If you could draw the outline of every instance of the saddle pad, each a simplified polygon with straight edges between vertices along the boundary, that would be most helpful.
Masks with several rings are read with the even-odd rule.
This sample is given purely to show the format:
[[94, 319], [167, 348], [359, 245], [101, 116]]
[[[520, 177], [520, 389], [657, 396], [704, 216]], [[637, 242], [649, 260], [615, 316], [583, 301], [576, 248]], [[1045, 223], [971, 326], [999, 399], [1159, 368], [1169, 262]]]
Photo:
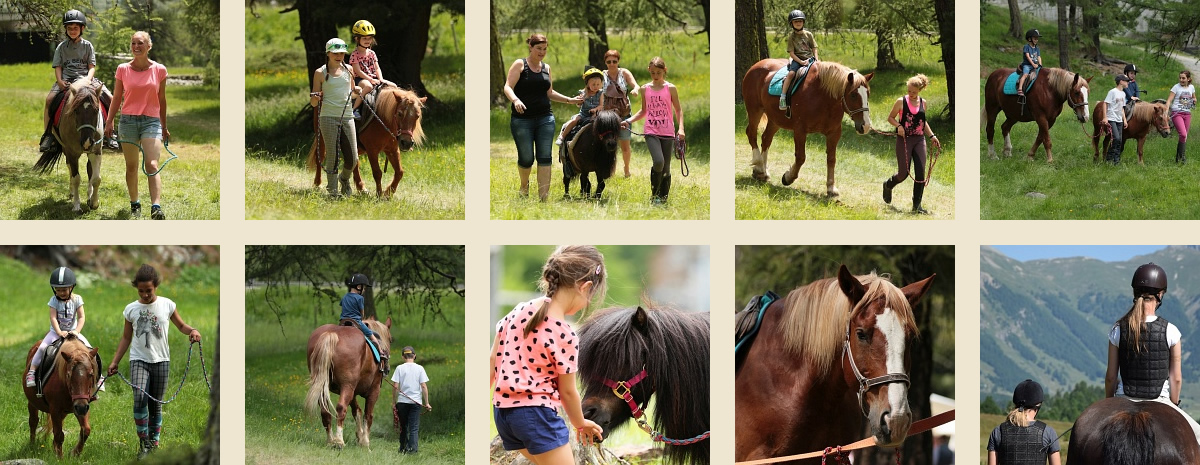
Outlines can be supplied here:
[[[53, 111], [52, 125], [56, 127], [59, 123], [63, 113], [67, 99], [67, 92], [65, 91], [59, 93], [52, 101], [52, 107], [56, 109]], [[100, 117], [103, 122], [107, 120], [108, 109], [105, 105], [101, 104], [101, 110]]]
[[[782, 82], [786, 76], [788, 69], [786, 65], [777, 71], [772, 77], [769, 83], [768, 90], [768, 94], [774, 96], [780, 96], [782, 92]], [[803, 66], [796, 71], [796, 76], [788, 93], [789, 95], [795, 92], [803, 82], [811, 67], [815, 61], [806, 66]]]
[[779, 300], [779, 296], [772, 291], [768, 290], [762, 295], [753, 297], [747, 304], [743, 311], [750, 310], [757, 310], [754, 327], [738, 340], [735, 346], [735, 355], [739, 352], [742, 346], [747, 345], [755, 338], [761, 324], [763, 314], [766, 308], [774, 301]]
[[[1017, 95], [1017, 83], [1020, 76], [1018, 72], [1014, 71], [1005, 81], [1003, 87], [1003, 93], [1006, 95]], [[1040, 69], [1030, 73], [1030, 78], [1026, 84], [1025, 91], [1028, 91], [1032, 86], [1037, 77], [1040, 72]]]

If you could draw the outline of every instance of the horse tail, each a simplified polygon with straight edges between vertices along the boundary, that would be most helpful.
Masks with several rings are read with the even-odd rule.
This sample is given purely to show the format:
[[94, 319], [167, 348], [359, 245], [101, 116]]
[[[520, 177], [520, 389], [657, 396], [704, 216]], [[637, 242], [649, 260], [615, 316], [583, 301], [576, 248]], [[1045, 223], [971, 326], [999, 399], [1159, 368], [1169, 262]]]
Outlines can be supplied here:
[[1155, 463], [1155, 434], [1149, 412], [1143, 410], [1136, 413], [1119, 412], [1106, 424], [1101, 429], [1101, 435], [1103, 446], [1104, 465], [1129, 465]]
[[43, 152], [35, 164], [34, 169], [39, 171], [42, 175], [48, 173], [54, 169], [58, 162], [62, 157], [63, 153], [60, 147], [55, 150]]
[[312, 414], [319, 414], [318, 407], [323, 411], [332, 414], [335, 410], [330, 398], [330, 380], [333, 367], [333, 357], [339, 340], [336, 333], [330, 332], [319, 336], [313, 352], [309, 357], [310, 377], [308, 390], [305, 402], [305, 409]]

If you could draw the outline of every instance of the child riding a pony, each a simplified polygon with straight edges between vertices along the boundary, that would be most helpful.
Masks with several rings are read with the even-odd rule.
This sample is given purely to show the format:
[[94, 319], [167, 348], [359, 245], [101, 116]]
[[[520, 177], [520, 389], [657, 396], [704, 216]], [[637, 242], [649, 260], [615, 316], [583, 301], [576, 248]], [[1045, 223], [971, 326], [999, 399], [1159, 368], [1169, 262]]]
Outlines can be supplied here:
[[[55, 47], [52, 65], [55, 73], [55, 82], [46, 98], [43, 119], [44, 132], [40, 142], [40, 152], [53, 152], [58, 145], [52, 133], [52, 126], [55, 110], [51, 107], [56, 96], [68, 89], [73, 82], [81, 78], [85, 78], [92, 82], [92, 86], [98, 90], [103, 105], [106, 109], [111, 102], [112, 95], [102, 82], [95, 77], [96, 67], [96, 57], [93, 45], [82, 37], [87, 25], [86, 17], [81, 11], [72, 9], [64, 13], [62, 21], [67, 37]], [[109, 148], [117, 149], [115, 141], [109, 141]]]
[[[349, 63], [353, 68], [354, 84], [360, 87], [362, 95], [370, 94], [374, 90], [384, 85], [395, 86], [395, 84], [384, 79], [382, 69], [379, 64], [377, 55], [373, 49], [376, 44], [375, 36], [376, 30], [372, 23], [366, 20], [359, 20], [352, 27], [352, 39], [356, 46], [354, 51], [350, 54]], [[355, 104], [354, 116], [357, 120], [361, 118], [360, 107], [364, 99], [359, 99]]]
[[379, 371], [386, 374], [388, 370], [388, 362], [390, 354], [381, 353], [375, 339], [380, 337], [362, 322], [362, 314], [365, 307], [365, 300], [362, 294], [366, 287], [371, 287], [369, 278], [362, 274], [354, 274], [346, 283], [348, 291], [341, 300], [341, 311], [340, 320], [351, 320], [355, 325], [365, 336], [374, 356], [375, 361], [379, 366]]
[[1039, 30], [1032, 29], [1026, 32], [1025, 38], [1028, 43], [1023, 48], [1022, 57], [1022, 63], [1018, 68], [1020, 72], [1020, 76], [1017, 87], [1017, 95], [1022, 98], [1024, 97], [1025, 82], [1028, 78], [1029, 73], [1042, 67], [1042, 61], [1040, 55], [1040, 48], [1038, 45], [1041, 35]]
[[783, 82], [782, 93], [779, 104], [779, 110], [787, 110], [787, 94], [797, 70], [818, 60], [817, 47], [813, 34], [804, 28], [806, 20], [804, 13], [800, 10], [794, 10], [788, 14], [788, 21], [792, 28], [792, 32], [789, 36], [787, 44], [787, 51], [789, 55], [788, 70]]
[[[30, 366], [25, 378], [25, 387], [32, 387], [36, 386], [35, 373], [37, 367], [41, 364], [48, 347], [58, 340], [66, 338], [69, 334], [73, 334], [86, 346], [91, 349], [92, 345], [81, 333], [85, 324], [84, 301], [80, 295], [74, 293], [76, 282], [75, 273], [68, 267], [59, 267], [54, 270], [50, 277], [50, 283], [54, 295], [48, 303], [50, 310], [50, 328], [31, 360]], [[102, 383], [99, 390], [104, 390]]]
[[582, 78], [585, 82], [585, 88], [579, 91], [578, 96], [584, 99], [580, 107], [580, 111], [564, 124], [555, 145], [562, 145], [565, 138], [569, 136], [574, 127], [584, 125], [590, 122], [597, 111], [604, 106], [604, 93], [601, 92], [603, 83], [603, 72], [593, 67], [589, 67], [582, 73]]

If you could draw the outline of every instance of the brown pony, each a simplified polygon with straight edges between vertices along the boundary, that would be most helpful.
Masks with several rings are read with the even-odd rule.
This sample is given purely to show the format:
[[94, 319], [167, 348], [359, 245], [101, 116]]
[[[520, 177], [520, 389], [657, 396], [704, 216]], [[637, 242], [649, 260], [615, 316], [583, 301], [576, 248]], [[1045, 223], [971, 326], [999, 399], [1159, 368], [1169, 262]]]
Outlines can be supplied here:
[[1027, 155], [1031, 161], [1039, 145], [1044, 145], [1048, 163], [1053, 161], [1049, 131], [1062, 111], [1064, 102], [1071, 106], [1079, 122], [1086, 123], [1089, 117], [1088, 106], [1088, 84], [1092, 78], [1083, 78], [1078, 74], [1058, 68], [1043, 68], [1033, 86], [1026, 94], [1026, 104], [1021, 106], [1016, 95], [1004, 95], [1003, 90], [1005, 80], [1014, 72], [1014, 68], [1000, 68], [990, 74], [985, 85], [985, 106], [983, 110], [990, 159], [996, 158], [993, 141], [995, 121], [1002, 110], [1007, 118], [1001, 127], [1005, 143], [1003, 151], [1005, 157], [1011, 156], [1012, 148], [1010, 133], [1013, 126], [1019, 122], [1036, 122], [1040, 131]]
[[[42, 397], [37, 397], [37, 387], [24, 387], [29, 415], [28, 423], [30, 428], [30, 449], [35, 447], [35, 434], [39, 421], [39, 411], [49, 413], [53, 435], [53, 445], [56, 455], [61, 459], [64, 440], [63, 422], [68, 413], [73, 413], [81, 426], [78, 443], [71, 454], [79, 456], [91, 431], [89, 420], [89, 409], [100, 372], [97, 360], [97, 350], [88, 348], [71, 333], [61, 345], [54, 370], [47, 379], [42, 389]], [[40, 343], [38, 340], [29, 351], [24, 366], [28, 366]], [[24, 386], [24, 373], [22, 373], [20, 385]]]
[[[790, 185], [796, 178], [806, 159], [805, 144], [808, 134], [821, 132], [826, 138], [827, 193], [831, 198], [839, 195], [835, 184], [836, 146], [841, 137], [843, 114], [849, 114], [853, 120], [857, 134], [868, 134], [871, 130], [868, 105], [869, 85], [874, 73], [864, 75], [835, 62], [818, 62], [792, 98], [790, 119], [778, 106], [780, 97], [769, 95], [768, 89], [772, 76], [788, 62], [780, 59], [763, 59], [748, 70], [742, 82], [742, 94], [748, 118], [746, 133], [753, 152], [752, 176], [759, 181], [768, 181], [767, 153], [776, 132], [781, 128], [792, 130], [794, 137], [794, 162], [782, 178], [782, 185]], [[758, 145], [758, 128], [765, 120], [766, 124], [762, 136], [762, 149]]]
[[[735, 368], [735, 462], [812, 452], [857, 441], [863, 431], [864, 419], [878, 446], [896, 447], [906, 438], [913, 417], [907, 400], [909, 357], [906, 344], [918, 334], [913, 308], [932, 283], [933, 276], [901, 288], [875, 273], [854, 277], [843, 264], [836, 278], [822, 279], [791, 291], [786, 297], [772, 302], [764, 311], [757, 335], [744, 355], [739, 355]], [[748, 309], [738, 313], [735, 324], [739, 340], [755, 325], [758, 309]]]
[[94, 81], [83, 76], [70, 85], [61, 118], [53, 130], [53, 135], [59, 140], [63, 151], [43, 152], [33, 168], [44, 174], [52, 171], [62, 155], [66, 155], [69, 172], [69, 187], [72, 200], [72, 212], [81, 213], [79, 189], [80, 180], [79, 157], [86, 153], [88, 157], [87, 172], [89, 176], [88, 193], [88, 205], [93, 211], [99, 207], [98, 193], [101, 180], [100, 168], [102, 159], [100, 141], [104, 133], [99, 84], [92, 85]]
[[1075, 422], [1067, 453], [1070, 464], [1127, 465], [1153, 464], [1160, 465], [1179, 465], [1200, 463], [1200, 447], [1193, 432], [1185, 418], [1171, 406], [1154, 401], [1143, 401], [1137, 402], [1121, 397], [1112, 397], [1098, 401], [1085, 409]]
[[[310, 377], [305, 406], [312, 414], [319, 410], [323, 425], [328, 435], [328, 444], [340, 449], [344, 447], [343, 430], [347, 404], [351, 408], [356, 424], [358, 441], [361, 446], [369, 448], [369, 438], [374, 408], [384, 376], [374, 362], [373, 356], [362, 332], [357, 327], [328, 324], [315, 329], [309, 339], [307, 352]], [[365, 325], [380, 336], [379, 351], [385, 356], [390, 353], [390, 317], [383, 324], [372, 317], [362, 320]], [[329, 397], [330, 392], [340, 395], [336, 407]], [[356, 397], [364, 397], [365, 407], [361, 412]], [[336, 425], [332, 424], [333, 416], [336, 412]]]
[[[381, 198], [391, 198], [404, 174], [399, 152], [408, 151], [424, 143], [425, 137], [421, 122], [427, 97], [418, 97], [414, 92], [394, 87], [379, 89], [374, 110], [363, 106], [364, 120], [358, 134], [358, 152], [368, 156], [376, 186], [376, 194]], [[307, 163], [308, 169], [315, 170], [314, 185], [320, 188], [324, 158], [324, 141], [318, 137]], [[343, 169], [353, 169], [354, 182], [359, 192], [365, 191], [357, 156], [347, 157]], [[394, 176], [387, 189], [383, 189], [381, 182], [387, 162], [394, 166]], [[387, 152], [385, 166], [381, 167], [377, 156], [381, 152]], [[319, 132], [317, 117], [314, 108], [314, 130]]]
[[[1128, 127], [1123, 129], [1122, 135], [1124, 140], [1137, 139], [1138, 164], [1143, 164], [1144, 143], [1152, 127], [1164, 138], [1169, 137], [1171, 133], [1168, 116], [1169, 112], [1165, 100], [1158, 99], [1151, 103], [1141, 102], [1135, 104], [1129, 118]], [[1093, 128], [1092, 145], [1094, 153], [1093, 161], [1099, 161], [1102, 153], [1107, 153], [1112, 139], [1109, 134], [1102, 132], [1102, 125], [1106, 125], [1106, 102], [1100, 100], [1095, 108], [1092, 115]], [[1100, 145], [1104, 148], [1103, 152], [1099, 151]]]

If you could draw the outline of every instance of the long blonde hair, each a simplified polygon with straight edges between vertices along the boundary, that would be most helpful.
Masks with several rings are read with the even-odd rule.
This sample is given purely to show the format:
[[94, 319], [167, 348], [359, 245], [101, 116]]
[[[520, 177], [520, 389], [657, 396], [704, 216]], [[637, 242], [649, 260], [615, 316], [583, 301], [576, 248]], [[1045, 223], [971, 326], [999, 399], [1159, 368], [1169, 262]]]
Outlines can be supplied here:
[[[593, 283], [588, 305], [598, 297], [602, 299], [606, 292], [606, 282], [607, 270], [604, 266], [604, 256], [593, 246], [574, 245], [576, 246], [560, 246], [552, 253], [543, 267], [538, 283], [539, 290], [552, 299], [560, 288], [578, 285], [589, 281]], [[544, 302], [523, 328], [523, 335], [527, 336], [546, 318], [549, 302]]]
[[1131, 338], [1135, 351], [1141, 353], [1143, 348], [1140, 343], [1140, 338], [1143, 327], [1145, 323], [1145, 312], [1143, 307], [1148, 294], [1143, 294], [1135, 297], [1132, 307], [1122, 318], [1117, 321], [1118, 327], [1122, 326], [1122, 323], [1126, 323], [1129, 329]]
[[[1026, 416], [1025, 412], [1030, 409], [1022, 407], [1016, 407], [1008, 413], [1006, 421], [1009, 423], [1019, 427], [1027, 427], [1031, 422]], [[1036, 406], [1034, 410], [1038, 409]]]

